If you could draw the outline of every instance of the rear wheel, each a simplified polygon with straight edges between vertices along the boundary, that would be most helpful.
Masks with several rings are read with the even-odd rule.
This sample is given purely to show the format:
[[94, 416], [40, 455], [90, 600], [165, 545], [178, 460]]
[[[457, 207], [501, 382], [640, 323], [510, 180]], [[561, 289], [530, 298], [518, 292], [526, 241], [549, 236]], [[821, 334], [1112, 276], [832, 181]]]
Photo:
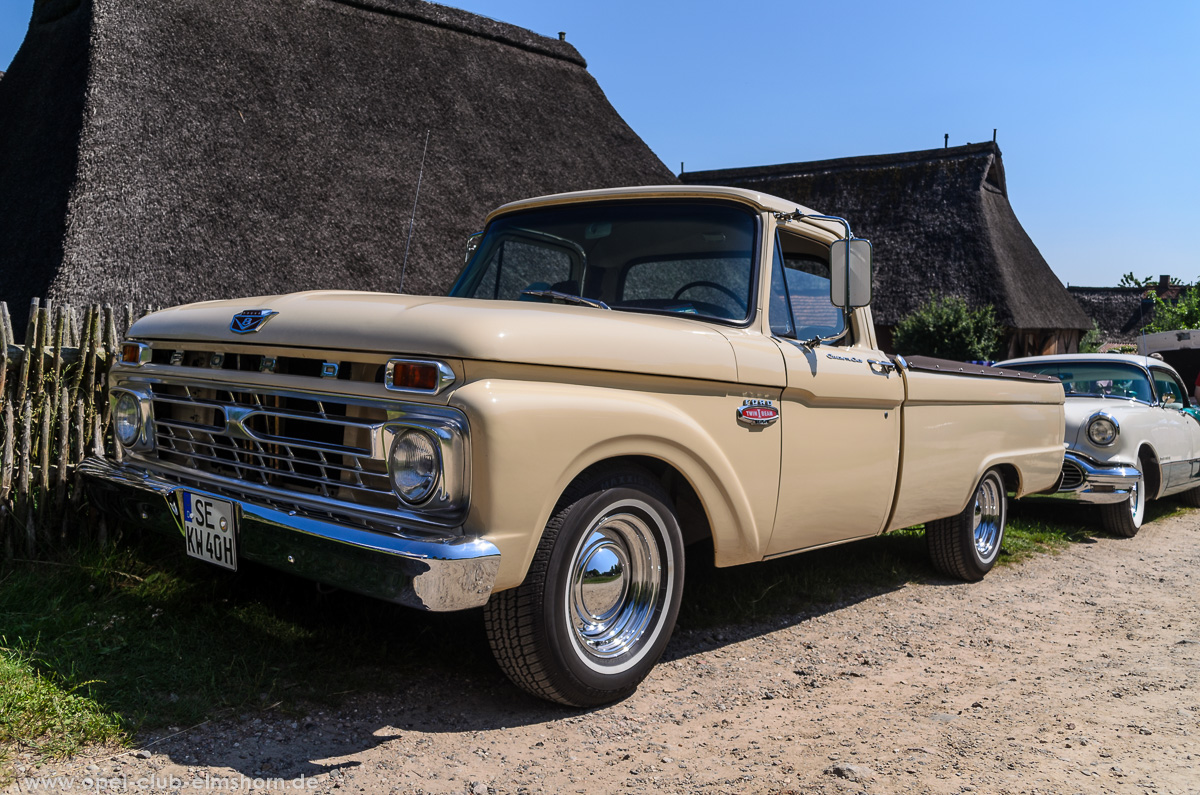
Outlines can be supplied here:
[[674, 627], [682, 593], [684, 566], [682, 538], [676, 515], [664, 490], [648, 472], [634, 468], [600, 470], [580, 480], [565, 492], [546, 527], [523, 585], [493, 595], [485, 608], [485, 624], [490, 645], [501, 668], [518, 685], [535, 696], [571, 706], [593, 706], [617, 700], [632, 693], [660, 658]]
[[1146, 492], [1146, 486], [1144, 470], [1139, 470], [1139, 476], [1132, 489], [1128, 498], [1122, 502], [1100, 505], [1102, 525], [1109, 532], [1125, 537], [1134, 537], [1138, 532], [1144, 519]]
[[1200, 507], [1200, 486], [1183, 492], [1179, 495], [1179, 499], [1186, 505], [1190, 507]]
[[985, 473], [978, 484], [973, 497], [964, 510], [957, 515], [926, 523], [926, 539], [933, 564], [940, 571], [949, 576], [968, 581], [979, 581], [994, 565], [1002, 544], [1007, 514], [1006, 492], [1002, 478], [997, 470], [993, 469]]

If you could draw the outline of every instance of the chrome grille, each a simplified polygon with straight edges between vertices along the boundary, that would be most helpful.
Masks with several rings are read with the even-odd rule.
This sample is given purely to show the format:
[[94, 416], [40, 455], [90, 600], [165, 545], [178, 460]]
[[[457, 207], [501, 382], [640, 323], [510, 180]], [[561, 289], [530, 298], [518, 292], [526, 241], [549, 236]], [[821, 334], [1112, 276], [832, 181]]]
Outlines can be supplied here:
[[385, 508], [398, 508], [398, 501], [391, 488], [382, 451], [377, 448], [377, 428], [388, 418], [385, 409], [318, 397], [298, 397], [228, 388], [156, 383], [151, 385], [156, 447], [153, 455], [162, 462], [259, 486], [353, 504]]
[[1079, 488], [1084, 482], [1084, 474], [1082, 469], [1074, 462], [1068, 460], [1064, 462], [1062, 470], [1062, 475], [1058, 491], [1063, 492], [1073, 491]]

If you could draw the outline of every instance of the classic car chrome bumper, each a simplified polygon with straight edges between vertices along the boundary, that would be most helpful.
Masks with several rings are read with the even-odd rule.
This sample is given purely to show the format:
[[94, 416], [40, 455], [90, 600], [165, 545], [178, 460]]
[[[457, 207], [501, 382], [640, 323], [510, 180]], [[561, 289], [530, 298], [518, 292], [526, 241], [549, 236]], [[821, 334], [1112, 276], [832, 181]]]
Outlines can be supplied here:
[[[499, 566], [500, 552], [494, 545], [478, 537], [462, 536], [434, 538], [369, 531], [259, 505], [217, 492], [188, 487], [188, 491], [229, 501], [238, 507], [238, 557], [341, 588], [415, 608], [433, 611], [459, 610], [483, 605], [489, 598]], [[184, 486], [137, 467], [119, 464], [94, 456], [82, 462], [78, 472], [86, 477], [89, 494], [108, 515], [149, 529], [183, 534], [176, 494]]]
[[1076, 500], [1093, 504], [1116, 503], [1127, 499], [1141, 475], [1135, 467], [1120, 465], [1104, 465], [1069, 451], [1065, 453], [1062, 476], [1056, 493], [1048, 496]]

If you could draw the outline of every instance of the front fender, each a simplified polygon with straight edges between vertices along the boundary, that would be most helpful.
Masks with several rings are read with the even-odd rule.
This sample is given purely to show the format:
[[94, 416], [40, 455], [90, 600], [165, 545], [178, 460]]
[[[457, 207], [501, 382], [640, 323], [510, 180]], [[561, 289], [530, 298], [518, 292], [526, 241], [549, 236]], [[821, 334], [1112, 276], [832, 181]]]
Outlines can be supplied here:
[[760, 559], [771, 532], [777, 497], [780, 435], [777, 427], [750, 429], [736, 422], [735, 410], [742, 399], [739, 389], [706, 382], [689, 382], [686, 390], [673, 383], [671, 391], [617, 388], [603, 385], [521, 380], [483, 379], [465, 385], [453, 394], [452, 404], [466, 413], [471, 429], [472, 468], [471, 507], [466, 523], [467, 532], [483, 536], [502, 552], [495, 590], [513, 587], [521, 583], [557, 500], [573, 479], [595, 463], [625, 456], [647, 456], [663, 461], [678, 470], [695, 489], [711, 525], [718, 565], [731, 565]]

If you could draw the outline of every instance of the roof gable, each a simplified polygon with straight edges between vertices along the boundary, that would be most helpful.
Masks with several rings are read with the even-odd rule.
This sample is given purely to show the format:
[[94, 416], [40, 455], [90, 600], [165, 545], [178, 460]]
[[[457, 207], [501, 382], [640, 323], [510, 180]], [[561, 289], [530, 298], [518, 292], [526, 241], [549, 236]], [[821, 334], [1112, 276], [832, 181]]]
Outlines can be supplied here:
[[[465, 241], [493, 207], [526, 196], [588, 188], [676, 182], [673, 175], [616, 113], [570, 43], [421, 0], [174, 0], [168, 4], [127, 0], [73, 0], [53, 22], [35, 20], [0, 89], [0, 240], [9, 258], [0, 275], [0, 293], [18, 309], [34, 295], [62, 301], [159, 304], [334, 287], [395, 291], [407, 249], [406, 292], [444, 292], [461, 267]], [[32, 155], [54, 160], [37, 169], [21, 164]]]
[[934, 150], [681, 174], [681, 181], [692, 184], [714, 183], [761, 190], [847, 218], [858, 235], [872, 239], [875, 253], [874, 304], [877, 324], [891, 326], [918, 308], [931, 293], [960, 295], [972, 306], [993, 305], [1000, 322], [1017, 329], [1087, 329], [1091, 324], [1058, 280], [1019, 223], [1008, 201], [1004, 170], [999, 147], [991, 142]]

